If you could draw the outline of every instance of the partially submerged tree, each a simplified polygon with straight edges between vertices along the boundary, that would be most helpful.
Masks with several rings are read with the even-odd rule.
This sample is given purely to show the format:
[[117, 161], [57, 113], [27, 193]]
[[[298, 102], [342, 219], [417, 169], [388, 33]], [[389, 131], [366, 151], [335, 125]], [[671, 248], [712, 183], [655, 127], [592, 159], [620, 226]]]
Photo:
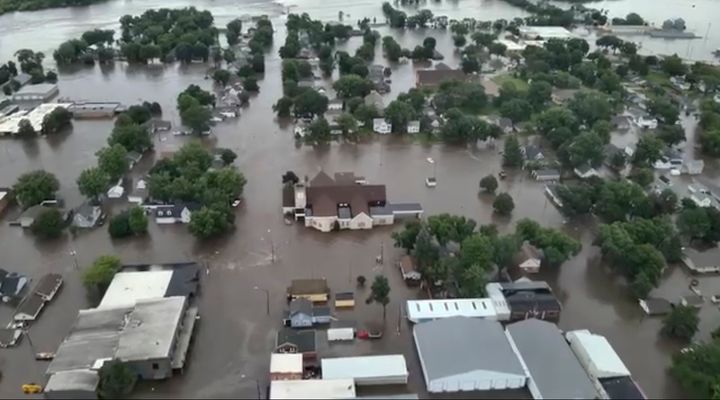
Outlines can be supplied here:
[[383, 322], [386, 317], [386, 306], [389, 304], [390, 300], [389, 296], [390, 292], [390, 288], [389, 283], [386, 277], [382, 275], [376, 275], [372, 284], [371, 289], [371, 297], [368, 299], [372, 302], [375, 302], [381, 304], [383, 308]]
[[97, 258], [89, 268], [83, 273], [83, 284], [87, 289], [92, 291], [97, 290], [101, 292], [104, 292], [113, 280], [115, 274], [121, 269], [122, 265], [120, 259], [114, 256], [105, 255]]

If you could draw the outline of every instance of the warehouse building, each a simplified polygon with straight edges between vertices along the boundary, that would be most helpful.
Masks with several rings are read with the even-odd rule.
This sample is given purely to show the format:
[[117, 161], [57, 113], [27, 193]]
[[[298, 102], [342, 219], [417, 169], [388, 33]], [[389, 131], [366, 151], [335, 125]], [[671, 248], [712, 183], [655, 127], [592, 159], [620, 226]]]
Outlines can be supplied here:
[[594, 334], [585, 329], [567, 332], [565, 336], [571, 348], [586, 371], [602, 398], [607, 399], [645, 399], [646, 397], [642, 391], [632, 378], [630, 372], [604, 336]]
[[115, 275], [102, 300], [97, 309], [114, 308], [134, 305], [138, 301], [143, 300], [177, 296], [193, 297], [197, 291], [199, 279], [199, 265], [192, 262], [187, 263], [148, 265], [136, 265], [126, 266]]
[[445, 392], [517, 389], [524, 387], [527, 379], [524, 370], [510, 344], [500, 323], [496, 321], [462, 317], [453, 317], [414, 325], [413, 332], [415, 342], [428, 392], [434, 393]]
[[511, 346], [518, 356], [528, 378], [527, 386], [534, 399], [588, 399], [597, 398], [598, 394], [586, 372], [574, 354], [560, 331], [555, 324], [535, 319], [528, 319], [508, 325], [506, 330]]
[[325, 379], [321, 380], [279, 380], [270, 382], [270, 399], [352, 399], [356, 398], [355, 384], [352, 379], [340, 379], [328, 380]]
[[433, 320], [460, 316], [474, 318], [497, 319], [497, 313], [490, 298], [477, 298], [475, 299], [448, 299], [426, 300], [408, 300], [406, 304], [407, 310], [407, 318], [414, 323], [420, 323]]
[[356, 385], [361, 386], [399, 384], [407, 384], [408, 376], [408, 372], [405, 357], [401, 354], [396, 355], [385, 355], [354, 357], [332, 358], [323, 358], [321, 361], [321, 367], [323, 379], [353, 379]]

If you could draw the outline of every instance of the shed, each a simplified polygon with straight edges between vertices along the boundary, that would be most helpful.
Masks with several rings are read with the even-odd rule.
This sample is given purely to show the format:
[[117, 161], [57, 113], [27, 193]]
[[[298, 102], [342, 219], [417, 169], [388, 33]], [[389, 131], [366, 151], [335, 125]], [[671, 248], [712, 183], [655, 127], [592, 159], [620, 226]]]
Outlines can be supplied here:
[[270, 382], [270, 399], [352, 399], [356, 398], [355, 385], [352, 379], [324, 380], [292, 380], [274, 381]]
[[321, 365], [323, 379], [353, 379], [358, 386], [371, 385], [407, 384], [408, 376], [408, 371], [404, 356], [400, 354], [395, 355], [386, 355], [354, 357], [332, 358], [322, 358]]
[[571, 348], [591, 378], [596, 379], [629, 376], [630, 372], [604, 336], [594, 334], [586, 330], [577, 330], [567, 332], [565, 336]]
[[410, 321], [414, 323], [419, 323], [433, 320], [458, 316], [480, 318], [497, 319], [497, 314], [490, 298], [478, 298], [474, 299], [448, 299], [426, 300], [407, 300], [407, 316]]
[[327, 302], [328, 298], [329, 290], [326, 279], [296, 279], [292, 281], [291, 285], [287, 290], [288, 298], [291, 300], [297, 298], [305, 298], [313, 302]]
[[532, 171], [531, 176], [537, 181], [559, 181], [561, 176], [560, 172], [555, 169], [540, 169]]
[[354, 293], [352, 292], [343, 292], [335, 294], [335, 308], [352, 308], [355, 306]]
[[512, 348], [499, 322], [465, 317], [454, 317], [415, 325], [413, 329], [413, 334], [427, 389], [430, 393], [465, 391], [518, 389], [524, 387], [527, 379], [524, 370]]
[[331, 328], [327, 330], [328, 341], [350, 341], [354, 340], [355, 334], [355, 329], [351, 327], [343, 327], [341, 328]]
[[647, 299], [640, 299], [639, 302], [640, 307], [644, 310], [647, 315], [652, 316], [656, 316], [668, 314], [672, 309], [672, 304], [668, 300], [660, 298], [649, 298]]
[[418, 270], [416, 260], [413, 256], [407, 255], [403, 255], [398, 262], [398, 266], [403, 277], [404, 281], [419, 281], [422, 277], [421, 273]]
[[688, 295], [681, 297], [680, 302], [683, 306], [690, 307], [701, 308], [704, 303], [704, 301], [703, 297], [698, 295], [692, 294], [693, 295]]
[[542, 251], [531, 244], [526, 240], [522, 245], [519, 251], [515, 256], [515, 262], [521, 271], [528, 273], [537, 273], [540, 269], [542, 260], [544, 257]]
[[270, 380], [289, 380], [302, 379], [303, 373], [303, 360], [302, 354], [296, 353], [271, 353], [270, 372]]

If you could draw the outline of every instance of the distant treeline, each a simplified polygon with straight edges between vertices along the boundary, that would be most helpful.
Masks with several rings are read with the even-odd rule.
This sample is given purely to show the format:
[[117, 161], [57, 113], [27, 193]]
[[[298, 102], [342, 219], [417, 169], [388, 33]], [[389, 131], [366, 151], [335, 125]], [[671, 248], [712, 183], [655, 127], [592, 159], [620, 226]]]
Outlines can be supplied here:
[[83, 6], [101, 2], [106, 0], [0, 0], [0, 14], [16, 11], [30, 11], [51, 8], [58, 8], [74, 6]]

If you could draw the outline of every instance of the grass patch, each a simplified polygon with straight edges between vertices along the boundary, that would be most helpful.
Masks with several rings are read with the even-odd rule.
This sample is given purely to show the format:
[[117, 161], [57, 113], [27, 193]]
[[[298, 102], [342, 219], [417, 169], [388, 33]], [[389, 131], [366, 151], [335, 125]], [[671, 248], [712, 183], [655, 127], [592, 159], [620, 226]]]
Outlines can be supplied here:
[[657, 71], [651, 71], [644, 77], [647, 81], [656, 85], [667, 88], [671, 88], [673, 87], [670, 81], [669, 76], [661, 72]]
[[510, 74], [504, 74], [492, 77], [491, 80], [497, 84], [501, 87], [505, 82], [509, 82], [513, 83], [518, 90], [523, 91], [528, 91], [528, 83], [521, 79], [514, 77]]

